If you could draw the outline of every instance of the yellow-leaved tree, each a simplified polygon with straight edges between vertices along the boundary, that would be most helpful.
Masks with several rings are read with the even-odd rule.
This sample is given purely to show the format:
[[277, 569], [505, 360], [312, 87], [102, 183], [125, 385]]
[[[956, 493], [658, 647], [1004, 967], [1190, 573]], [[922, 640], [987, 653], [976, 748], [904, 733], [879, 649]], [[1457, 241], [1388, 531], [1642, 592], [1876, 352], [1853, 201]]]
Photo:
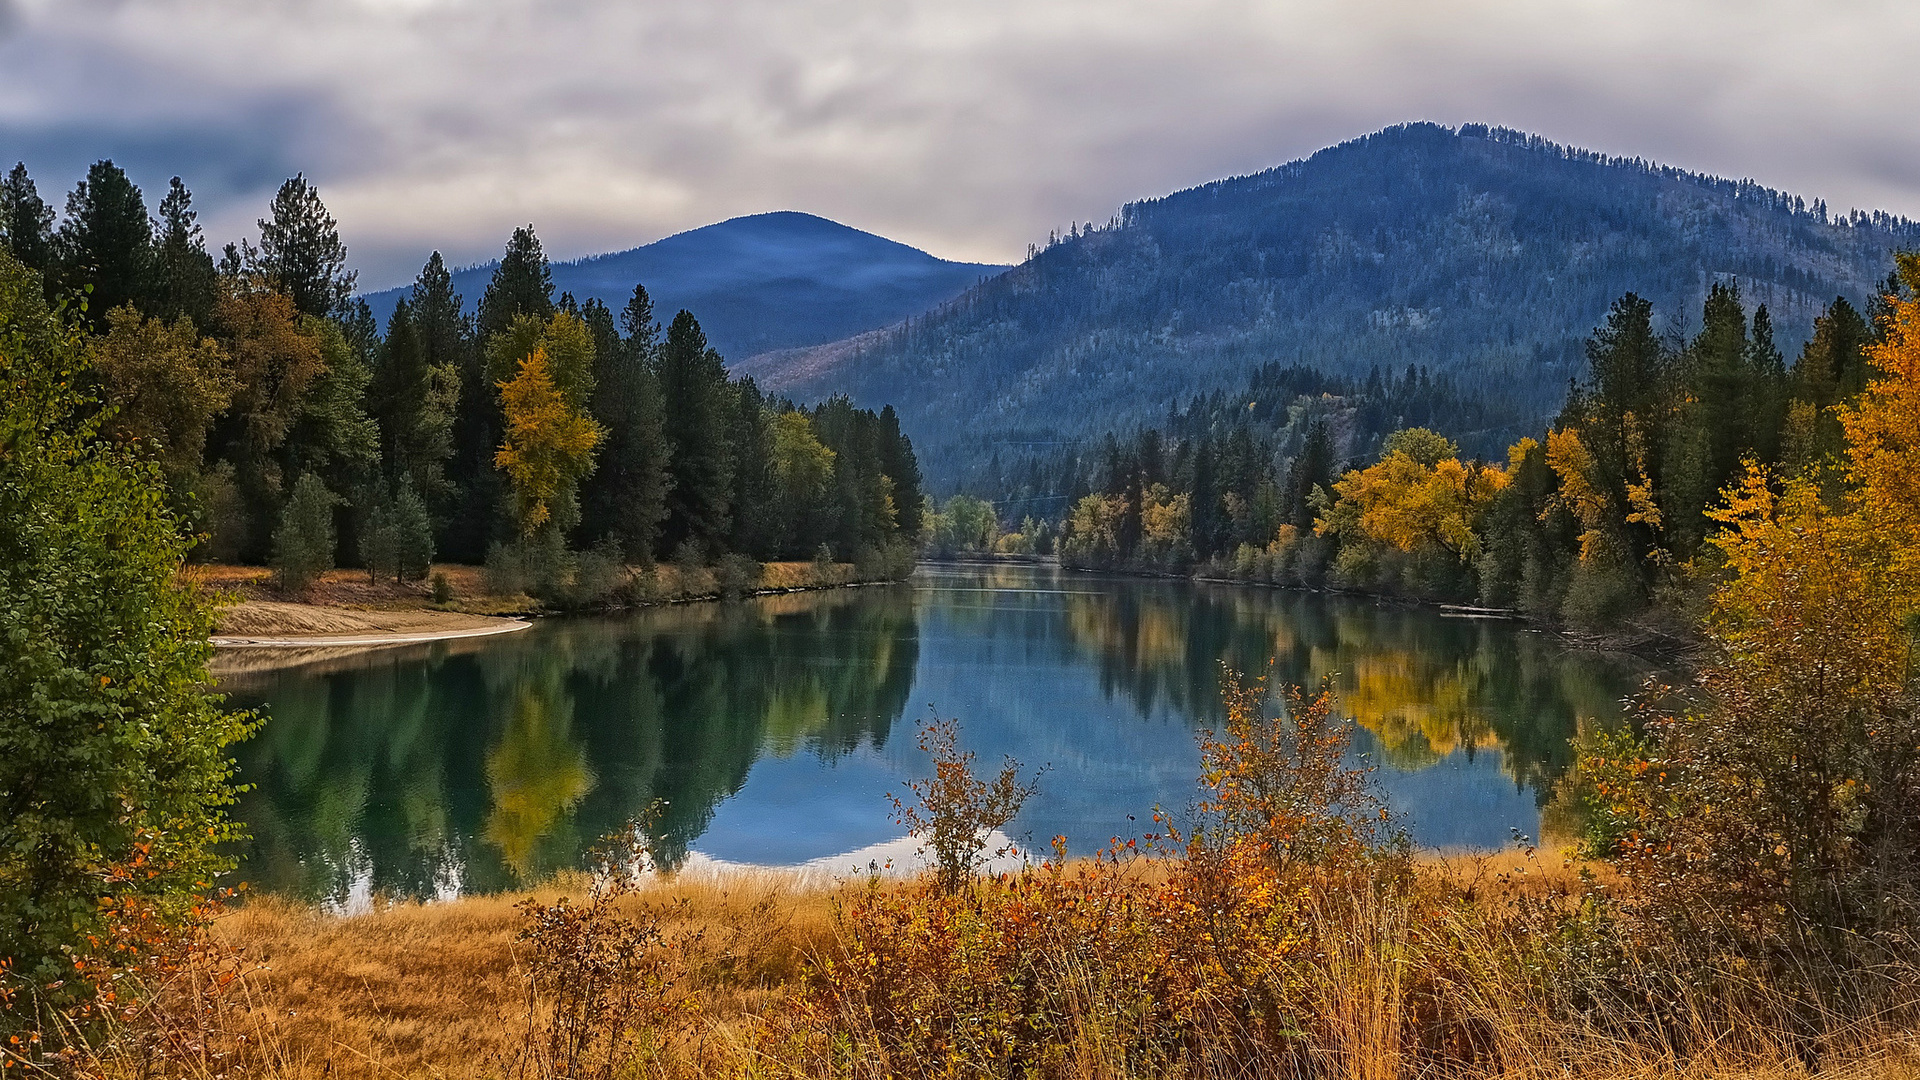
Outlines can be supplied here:
[[[1649, 891], [1672, 911], [1730, 909], [1763, 923], [1784, 917], [1849, 931], [1912, 915], [1920, 896], [1920, 736], [1914, 676], [1916, 614], [1920, 614], [1920, 303], [1892, 296], [1881, 341], [1868, 352], [1879, 373], [1855, 401], [1836, 410], [1848, 442], [1839, 485], [1807, 472], [1781, 480], [1753, 464], [1711, 515], [1725, 527], [1710, 540], [1723, 553], [1731, 576], [1714, 594], [1706, 628], [1710, 652], [1699, 678], [1705, 702], [1682, 713], [1652, 713], [1645, 738], [1603, 737], [1582, 762], [1596, 789], [1597, 839], [1626, 861]], [[1920, 283], [1920, 261], [1909, 255], [1900, 264], [1909, 287]]]
[[546, 349], [538, 346], [521, 361], [515, 377], [499, 384], [506, 426], [505, 441], [495, 458], [496, 466], [506, 472], [513, 488], [515, 509], [523, 535], [533, 536], [551, 521], [565, 529], [577, 514], [575, 486], [592, 471], [595, 450], [605, 434], [602, 428], [556, 386], [550, 372]]
[[1349, 471], [1333, 485], [1336, 499], [1316, 523], [1317, 534], [1337, 536], [1342, 544], [1335, 571], [1345, 581], [1389, 587], [1396, 577], [1416, 591], [1434, 595], [1471, 595], [1471, 564], [1480, 552], [1479, 522], [1509, 478], [1502, 468], [1460, 461], [1455, 445], [1432, 431], [1416, 428], [1394, 433], [1384, 442], [1381, 460], [1368, 468]]

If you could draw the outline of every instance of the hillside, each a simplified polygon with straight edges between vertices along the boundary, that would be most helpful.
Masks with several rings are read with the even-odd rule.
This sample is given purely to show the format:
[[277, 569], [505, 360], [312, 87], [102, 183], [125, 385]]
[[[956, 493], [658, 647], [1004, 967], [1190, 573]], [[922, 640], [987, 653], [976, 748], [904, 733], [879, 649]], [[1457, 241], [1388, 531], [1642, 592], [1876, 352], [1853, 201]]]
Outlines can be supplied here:
[[1614, 298], [1632, 289], [1652, 300], [1662, 324], [1680, 332], [1695, 323], [1709, 282], [1736, 277], [1748, 302], [1767, 303], [1790, 357], [1823, 305], [1839, 294], [1859, 303], [1890, 270], [1889, 251], [1920, 242], [1916, 224], [1880, 214], [1829, 218], [1825, 208], [1758, 186], [1564, 148], [1536, 137], [1472, 124], [1456, 130], [1425, 123], [1390, 128], [1270, 170], [1128, 205], [1110, 225], [1058, 239], [1021, 265], [902, 327], [852, 341], [752, 358], [740, 366], [769, 388], [805, 399], [843, 391], [862, 403], [894, 402], [937, 479], [999, 447], [1016, 448], [1161, 418], [1196, 392], [1240, 391], [1260, 364], [1301, 365], [1352, 377], [1419, 364], [1467, 393], [1501, 401], [1507, 422], [1477, 433], [1490, 439], [1545, 423], [1584, 364], [1582, 343]]
[[[899, 322], [946, 301], [1004, 267], [944, 261], [917, 249], [818, 217], [796, 212], [778, 212], [737, 218], [671, 236], [639, 248], [551, 266], [556, 295], [569, 291], [579, 301], [595, 296], [619, 311], [637, 283], [645, 284], [664, 319], [683, 307], [696, 313], [714, 346], [729, 357], [828, 342]], [[472, 311], [493, 272], [493, 263], [455, 272], [454, 284]], [[365, 297], [383, 321], [403, 290], [391, 289]]]

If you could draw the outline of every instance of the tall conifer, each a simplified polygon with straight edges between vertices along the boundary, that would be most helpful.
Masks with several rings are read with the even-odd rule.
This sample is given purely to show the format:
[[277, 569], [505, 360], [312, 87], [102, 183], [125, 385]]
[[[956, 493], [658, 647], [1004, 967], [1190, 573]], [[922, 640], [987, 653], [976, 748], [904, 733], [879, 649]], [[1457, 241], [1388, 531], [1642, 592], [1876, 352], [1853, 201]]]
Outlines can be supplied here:
[[217, 277], [213, 259], [206, 249], [196, 213], [191, 207], [191, 194], [178, 176], [170, 181], [168, 193], [160, 204], [159, 233], [155, 239], [152, 314], [170, 320], [184, 315], [201, 327], [208, 327], [217, 291]]
[[659, 328], [653, 319], [651, 302], [643, 286], [638, 286], [621, 317], [630, 334], [622, 339], [606, 306], [590, 299], [583, 312], [596, 341], [596, 389], [591, 405], [593, 414], [607, 433], [598, 469], [584, 484], [582, 538], [593, 541], [611, 536], [629, 561], [644, 563], [652, 561], [661, 521], [666, 514], [667, 454], [660, 391], [653, 367], [658, 347]]
[[152, 226], [140, 191], [120, 168], [107, 159], [95, 163], [69, 196], [58, 238], [64, 283], [69, 287], [92, 286], [87, 317], [96, 329], [104, 328], [106, 312], [128, 303], [147, 305], [152, 262]]
[[553, 298], [550, 267], [532, 225], [515, 229], [480, 301], [478, 311], [478, 333], [482, 340], [506, 330], [517, 316], [527, 315], [545, 321], [557, 311]]
[[[56, 257], [53, 228], [55, 213], [39, 196], [23, 162], [15, 165], [0, 182], [0, 238], [21, 264], [44, 275], [52, 269]], [[47, 280], [46, 284], [50, 292], [54, 282]]]
[[718, 553], [730, 535], [730, 503], [733, 461], [729, 445], [731, 395], [720, 354], [709, 348], [704, 333], [691, 313], [682, 309], [671, 321], [657, 369], [665, 411], [665, 430], [669, 449], [668, 470], [671, 480], [661, 541], [667, 554], [688, 543], [704, 554]]
[[352, 295], [357, 272], [346, 269], [347, 250], [339, 235], [337, 223], [302, 173], [284, 182], [270, 204], [269, 217], [260, 219], [261, 240], [256, 267], [273, 287], [289, 296], [300, 313], [321, 318], [342, 311]]

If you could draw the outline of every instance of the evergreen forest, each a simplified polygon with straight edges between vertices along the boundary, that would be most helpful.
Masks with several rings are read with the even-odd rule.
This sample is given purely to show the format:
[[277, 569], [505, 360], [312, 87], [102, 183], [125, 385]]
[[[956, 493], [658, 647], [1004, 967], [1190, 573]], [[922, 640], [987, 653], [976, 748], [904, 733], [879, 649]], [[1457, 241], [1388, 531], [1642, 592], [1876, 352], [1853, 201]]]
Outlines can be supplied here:
[[0, 240], [34, 291], [84, 329], [84, 380], [105, 434], [157, 463], [171, 508], [197, 537], [194, 559], [273, 565], [285, 586], [297, 589], [334, 566], [364, 567], [370, 576], [420, 581], [435, 560], [480, 563], [547, 603], [592, 602], [616, 568], [665, 561], [705, 567], [740, 560], [851, 561], [867, 574], [898, 574], [909, 563], [923, 508], [918, 464], [893, 409], [857, 409], [842, 395], [809, 407], [763, 393], [750, 378], [732, 378], [691, 311], [657, 315], [645, 286], [635, 283], [621, 308], [553, 291], [551, 269], [532, 227], [515, 230], [477, 303], [466, 303], [437, 251], [388, 312], [359, 299], [336, 222], [304, 175], [286, 181], [259, 222], [259, 236], [209, 252], [188, 188], [176, 177], [154, 210], [124, 171], [105, 159], [92, 166], [57, 214], [21, 164], [0, 181]]
[[1435, 428], [1472, 422], [1488, 404], [1461, 393], [1451, 379], [1414, 366], [1397, 377], [1374, 372], [1357, 384], [1307, 368], [1264, 365], [1237, 394], [1199, 395], [1155, 427], [992, 464], [984, 490], [999, 500], [956, 495], [933, 517], [931, 536], [935, 550], [1057, 554], [1069, 566], [1179, 573], [1361, 591], [1517, 610], [1544, 620], [1605, 628], [1648, 614], [1684, 617], [1721, 573], [1719, 547], [1709, 542], [1752, 465], [1768, 476], [1827, 482], [1843, 443], [1839, 414], [1877, 374], [1868, 355], [1887, 333], [1889, 307], [1920, 289], [1920, 258], [1906, 254], [1864, 312], [1840, 296], [1827, 304], [1791, 364], [1782, 356], [1766, 304], [1750, 306], [1736, 283], [1712, 285], [1690, 337], [1661, 334], [1655, 305], [1633, 292], [1618, 298], [1584, 345], [1585, 369], [1553, 423], [1494, 452], [1469, 452]]

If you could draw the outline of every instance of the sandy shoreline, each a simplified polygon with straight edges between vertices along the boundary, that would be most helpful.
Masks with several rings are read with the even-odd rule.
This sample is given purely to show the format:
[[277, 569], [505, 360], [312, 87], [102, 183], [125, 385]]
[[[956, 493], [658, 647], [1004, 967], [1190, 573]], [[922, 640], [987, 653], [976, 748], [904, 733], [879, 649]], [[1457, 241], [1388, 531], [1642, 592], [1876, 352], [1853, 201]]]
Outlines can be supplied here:
[[248, 600], [223, 609], [213, 643], [218, 648], [293, 648], [397, 645], [503, 634], [526, 629], [531, 624], [519, 619], [426, 609], [366, 610], [260, 600]]

